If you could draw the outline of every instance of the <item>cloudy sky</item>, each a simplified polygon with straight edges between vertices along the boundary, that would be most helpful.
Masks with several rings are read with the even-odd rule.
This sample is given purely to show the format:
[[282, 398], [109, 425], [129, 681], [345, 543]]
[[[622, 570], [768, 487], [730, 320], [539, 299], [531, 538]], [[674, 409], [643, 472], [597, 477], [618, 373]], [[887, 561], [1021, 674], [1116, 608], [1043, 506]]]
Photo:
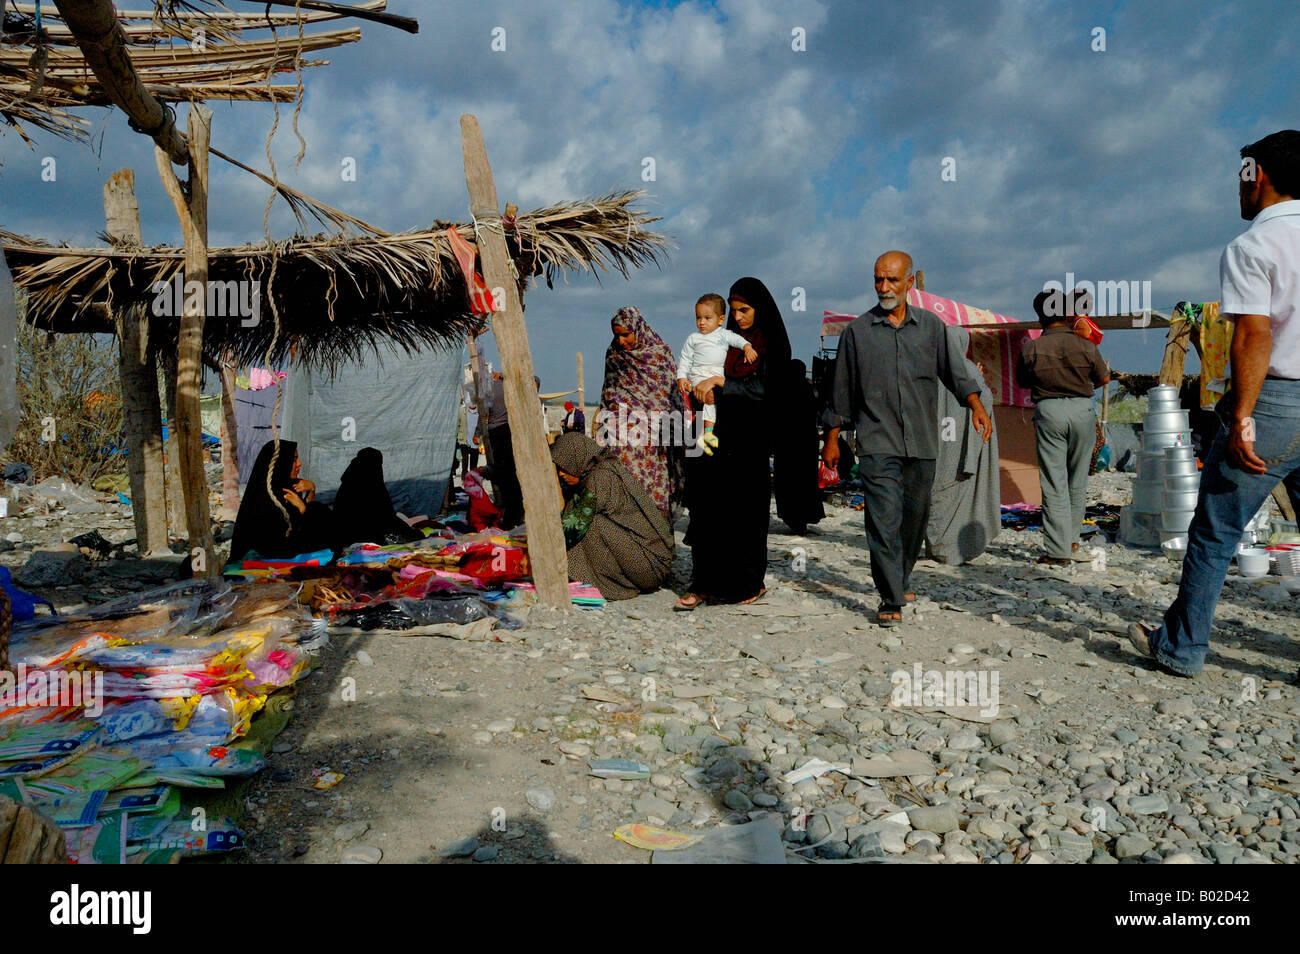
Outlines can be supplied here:
[[[418, 36], [366, 23], [361, 43], [326, 53], [332, 65], [308, 72], [300, 126], [308, 154], [295, 169], [296, 143], [285, 114], [273, 149], [284, 181], [387, 229], [400, 230], [467, 215], [457, 117], [472, 111], [482, 124], [501, 199], [526, 208], [629, 188], [646, 189], [644, 203], [676, 245], [664, 267], [596, 282], [582, 275], [526, 296], [533, 355], [546, 391], [574, 387], [574, 351], [584, 351], [588, 394], [598, 391], [611, 313], [635, 304], [676, 351], [691, 330], [694, 299], [749, 274], [765, 280], [783, 309], [797, 356], [814, 353], [822, 309], [858, 312], [874, 303], [870, 268], [877, 253], [894, 247], [910, 250], [933, 292], [1021, 318], [1032, 317], [1029, 301], [1047, 280], [1149, 281], [1158, 311], [1181, 299], [1217, 300], [1217, 260], [1223, 245], [1244, 228], [1235, 203], [1239, 147], [1277, 129], [1300, 126], [1287, 104], [1300, 101], [1293, 2], [1098, 3], [1021, 0], [926, 4], [829, 0], [682, 2], [543, 0], [460, 3], [390, 0], [391, 11], [420, 19]], [[100, 189], [106, 174], [127, 164], [136, 168], [146, 242], [178, 242], [179, 228], [155, 175], [150, 142], [128, 130], [120, 112], [86, 111], [95, 126], [98, 153], [44, 136], [32, 151], [10, 132], [0, 132], [0, 226], [72, 244], [94, 244], [103, 225]], [[247, 175], [214, 160], [210, 242], [234, 244], [260, 239], [267, 188]], [[261, 168], [272, 115], [269, 105], [214, 103], [213, 144]], [[1162, 331], [1108, 333], [1102, 351], [1120, 371], [1158, 369]], [[292, 218], [278, 210], [271, 223], [278, 236], [293, 230]], [[57, 182], [40, 180], [44, 156], [57, 158]], [[342, 181], [343, 157], [356, 159], [357, 181]], [[806, 291], [806, 311], [791, 310], [794, 288]], [[654, 159], [654, 181], [642, 181], [646, 158]], [[504, 30], [505, 50], [492, 49], [496, 29]]]

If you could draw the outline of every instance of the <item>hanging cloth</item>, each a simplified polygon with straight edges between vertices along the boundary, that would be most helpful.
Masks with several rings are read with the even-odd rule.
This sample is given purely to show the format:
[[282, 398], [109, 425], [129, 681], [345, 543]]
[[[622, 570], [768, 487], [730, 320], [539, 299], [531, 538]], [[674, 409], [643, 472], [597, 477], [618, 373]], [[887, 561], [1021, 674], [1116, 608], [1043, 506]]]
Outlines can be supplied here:
[[1220, 314], [1218, 302], [1203, 303], [1199, 329], [1202, 367], [1201, 376], [1201, 407], [1213, 407], [1228, 389], [1227, 372], [1235, 324]]
[[449, 243], [464, 276], [472, 313], [478, 316], [487, 316], [495, 311], [493, 298], [484, 281], [475, 269], [475, 251], [466, 240], [461, 237], [455, 227], [448, 227], [447, 234]]

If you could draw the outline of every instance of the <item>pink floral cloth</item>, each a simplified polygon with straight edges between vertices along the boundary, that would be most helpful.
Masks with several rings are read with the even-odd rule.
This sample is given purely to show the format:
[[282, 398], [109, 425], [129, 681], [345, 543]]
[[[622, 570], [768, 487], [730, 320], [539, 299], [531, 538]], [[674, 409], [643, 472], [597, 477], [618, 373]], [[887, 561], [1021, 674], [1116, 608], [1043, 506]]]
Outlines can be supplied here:
[[[604, 427], [616, 432], [620, 406], [626, 406], [628, 415], [637, 410], [651, 418], [673, 408], [673, 396], [676, 392], [676, 363], [670, 348], [653, 330], [635, 307], [623, 307], [611, 319], [611, 327], [620, 326], [636, 333], [636, 347], [626, 351], [612, 341], [607, 351], [600, 409], [596, 423], [597, 435], [601, 433], [602, 420], [608, 420]], [[670, 515], [673, 498], [673, 483], [670, 473], [669, 447], [654, 434], [648, 443], [618, 443], [615, 449], [625, 468], [639, 482], [666, 517]]]

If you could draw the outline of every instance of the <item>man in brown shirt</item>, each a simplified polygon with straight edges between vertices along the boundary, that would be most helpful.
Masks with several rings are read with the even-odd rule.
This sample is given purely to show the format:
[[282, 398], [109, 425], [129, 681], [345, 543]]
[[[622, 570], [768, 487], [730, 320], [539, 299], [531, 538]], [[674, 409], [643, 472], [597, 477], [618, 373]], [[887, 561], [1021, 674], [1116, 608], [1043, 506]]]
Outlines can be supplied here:
[[1066, 308], [1065, 301], [1075, 302], [1061, 291], [1044, 291], [1034, 298], [1033, 307], [1044, 329], [1041, 337], [1026, 341], [1017, 364], [1017, 381], [1030, 390], [1035, 407], [1036, 444], [1043, 503], [1042, 520], [1047, 553], [1036, 562], [1052, 565], [1067, 565], [1078, 548], [1078, 538], [1084, 516], [1089, 465], [1097, 429], [1091, 400], [1094, 389], [1109, 383], [1109, 371], [1095, 344], [1071, 332], [1074, 307]]

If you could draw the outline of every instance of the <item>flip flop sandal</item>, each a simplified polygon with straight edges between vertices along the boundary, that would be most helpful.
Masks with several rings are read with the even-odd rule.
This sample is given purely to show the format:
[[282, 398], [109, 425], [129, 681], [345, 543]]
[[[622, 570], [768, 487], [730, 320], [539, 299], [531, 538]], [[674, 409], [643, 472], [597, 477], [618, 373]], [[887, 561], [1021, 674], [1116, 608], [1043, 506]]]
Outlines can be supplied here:
[[[706, 601], [700, 594], [689, 593], [682, 596], [673, 606], [673, 611], [684, 612], [692, 612]], [[693, 602], [685, 602], [688, 600], [693, 600]]]
[[901, 625], [901, 614], [894, 611], [881, 611], [877, 613], [876, 621], [879, 626], [887, 628], [893, 628]]
[[766, 595], [767, 591], [766, 588], [763, 588], [752, 597], [739, 601], [739, 605], [749, 605], [754, 603]]

